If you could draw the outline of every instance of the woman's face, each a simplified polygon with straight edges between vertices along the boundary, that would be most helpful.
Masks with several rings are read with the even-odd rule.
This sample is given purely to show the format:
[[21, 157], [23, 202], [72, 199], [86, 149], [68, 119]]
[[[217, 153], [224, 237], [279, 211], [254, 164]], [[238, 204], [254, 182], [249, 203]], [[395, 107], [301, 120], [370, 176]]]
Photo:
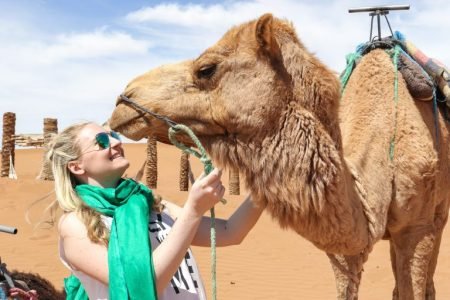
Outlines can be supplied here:
[[101, 148], [96, 142], [96, 134], [103, 132], [109, 132], [97, 124], [88, 124], [78, 133], [77, 142], [81, 152], [81, 154], [77, 160], [79, 173], [72, 171], [78, 179], [85, 183], [102, 186], [103, 187], [113, 187], [121, 177], [125, 171], [129, 166], [129, 162], [124, 156], [124, 152], [121, 141], [110, 136], [109, 135], [110, 147], [105, 149]]

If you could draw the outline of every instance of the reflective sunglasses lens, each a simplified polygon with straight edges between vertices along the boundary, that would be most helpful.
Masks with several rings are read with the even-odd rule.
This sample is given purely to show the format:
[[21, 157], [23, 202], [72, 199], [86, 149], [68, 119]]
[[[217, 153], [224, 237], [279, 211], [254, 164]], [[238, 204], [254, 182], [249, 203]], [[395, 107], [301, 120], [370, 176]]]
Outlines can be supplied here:
[[110, 144], [110, 142], [108, 134], [104, 132], [103, 132], [96, 134], [96, 141], [99, 146], [103, 149], [109, 148]]
[[116, 132], [114, 131], [110, 131], [110, 133], [111, 137], [112, 137], [120, 141], [121, 141], [120, 135]]

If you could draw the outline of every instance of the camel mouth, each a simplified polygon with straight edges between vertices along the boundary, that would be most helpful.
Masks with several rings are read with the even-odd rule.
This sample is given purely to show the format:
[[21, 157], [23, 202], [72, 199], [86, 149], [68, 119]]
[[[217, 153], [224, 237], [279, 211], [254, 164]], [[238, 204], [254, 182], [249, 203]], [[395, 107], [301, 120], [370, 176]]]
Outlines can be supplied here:
[[141, 139], [148, 134], [144, 132], [150, 130], [144, 126], [139, 125], [139, 119], [142, 118], [142, 115], [138, 115], [131, 118], [126, 119], [119, 122], [116, 118], [111, 118], [109, 121], [109, 127], [113, 130], [119, 132], [123, 135], [132, 140], [137, 141]]
[[168, 128], [163, 125], [157, 125], [145, 116], [144, 115], [140, 115], [119, 124], [112, 124], [110, 128], [118, 132], [119, 132], [126, 137], [134, 141], [138, 141], [148, 137], [152, 136], [156, 137], [157, 141], [166, 144], [172, 144], [169, 139], [168, 134]]
[[[131, 140], [138, 141], [153, 135], [159, 142], [167, 144], [172, 144], [168, 136], [169, 124], [158, 118], [135, 109], [126, 103], [122, 103], [118, 102], [116, 107], [109, 121], [109, 125], [111, 129], [119, 132]], [[221, 136], [226, 134], [226, 130], [219, 126], [214, 126], [214, 131], [210, 124], [203, 120], [193, 119], [183, 119], [181, 124], [183, 124], [191, 129], [196, 135], [200, 139], [213, 136]], [[180, 134], [175, 138], [186, 145], [193, 146], [194, 144], [190, 137], [185, 134]], [[204, 128], [209, 128], [210, 130], [206, 135], [199, 133], [204, 131]]]
[[134, 141], [138, 141], [150, 135], [151, 134], [147, 128], [143, 128], [136, 130], [138, 127], [136, 123], [136, 118], [118, 126], [110, 127], [114, 130], [120, 133], [126, 137]]

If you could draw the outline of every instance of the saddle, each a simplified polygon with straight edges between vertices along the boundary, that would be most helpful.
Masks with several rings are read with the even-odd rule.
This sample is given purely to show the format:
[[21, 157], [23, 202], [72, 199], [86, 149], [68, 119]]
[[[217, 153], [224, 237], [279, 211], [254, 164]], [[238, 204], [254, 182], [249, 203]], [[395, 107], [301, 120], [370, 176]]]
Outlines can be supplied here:
[[400, 32], [396, 31], [393, 37], [400, 41], [403, 49], [408, 53], [413, 60], [418, 65], [429, 75], [436, 85], [440, 94], [439, 98], [443, 98], [450, 109], [450, 70], [439, 61], [433, 58], [428, 57], [411, 42], [406, 40], [404, 36]]
[[433, 99], [434, 93], [434, 86], [433, 82], [430, 77], [425, 74], [422, 68], [413, 60], [409, 57], [403, 53], [399, 54], [398, 69], [400, 73], [401, 73], [406, 83], [408, 89], [412, 97], [417, 100], [425, 101], [429, 101]]
[[375, 49], [384, 49], [390, 52], [396, 45], [400, 46], [401, 50], [398, 56], [397, 68], [406, 82], [407, 88], [414, 99], [424, 101], [430, 101], [434, 99], [441, 103], [446, 102], [447, 110], [450, 110], [450, 73], [449, 69], [436, 59], [427, 56], [404, 37], [400, 32], [396, 31], [393, 35], [394, 36], [368, 42], [358, 46], [355, 53], [347, 56], [347, 68], [341, 75], [341, 80], [345, 86], [351, 72], [362, 56]]

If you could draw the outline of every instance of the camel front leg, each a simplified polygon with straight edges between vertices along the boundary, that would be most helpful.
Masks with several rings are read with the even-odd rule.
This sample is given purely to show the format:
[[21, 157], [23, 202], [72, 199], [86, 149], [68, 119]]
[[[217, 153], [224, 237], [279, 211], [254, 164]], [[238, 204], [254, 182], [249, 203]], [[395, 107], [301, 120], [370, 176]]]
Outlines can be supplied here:
[[391, 265], [393, 272], [395, 284], [392, 294], [392, 300], [397, 300], [399, 299], [398, 292], [397, 281], [398, 283], [396, 269], [397, 271], [396, 262], [396, 257], [395, 248], [393, 244], [392, 240], [389, 240], [390, 246], [390, 251]]
[[436, 240], [436, 236], [433, 225], [409, 228], [396, 233], [391, 233], [391, 253], [394, 252], [395, 261], [394, 272], [396, 281], [396, 285], [394, 291], [393, 298], [401, 300], [421, 300], [425, 299], [427, 282], [429, 267], [435, 247]]
[[327, 253], [332, 265], [335, 276], [337, 292], [337, 299], [342, 300], [354, 300], [358, 299], [358, 294], [361, 277], [361, 274], [363, 269], [363, 265], [367, 258], [363, 254], [351, 256], [331, 254]]
[[434, 283], [433, 279], [436, 268], [440, 246], [443, 232], [445, 226], [447, 222], [448, 216], [448, 201], [444, 201], [437, 209], [437, 212], [434, 219], [434, 225], [436, 232], [434, 245], [429, 265], [428, 270], [426, 288], [426, 300], [435, 300], [436, 296], [435, 297], [436, 291], [435, 293]]
[[436, 298], [435, 294], [436, 294], [434, 286], [434, 281], [433, 279], [436, 268], [439, 251], [443, 229], [442, 229], [437, 233], [436, 238], [433, 250], [429, 264], [428, 269], [426, 288], [426, 292], [425, 299], [428, 300], [435, 300]]

